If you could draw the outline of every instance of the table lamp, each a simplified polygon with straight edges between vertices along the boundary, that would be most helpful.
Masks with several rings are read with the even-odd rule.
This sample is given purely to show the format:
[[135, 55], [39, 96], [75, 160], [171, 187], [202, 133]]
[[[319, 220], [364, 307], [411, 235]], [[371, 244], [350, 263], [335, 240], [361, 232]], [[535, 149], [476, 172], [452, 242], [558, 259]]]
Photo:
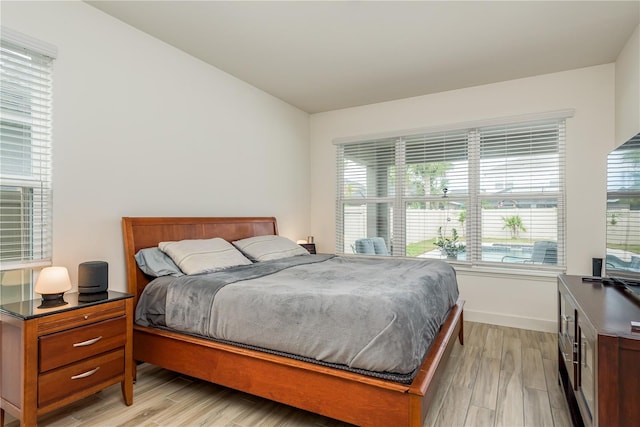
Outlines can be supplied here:
[[42, 300], [42, 305], [39, 307], [54, 307], [68, 304], [63, 298], [63, 293], [71, 289], [71, 284], [67, 268], [63, 267], [46, 267], [40, 271], [35, 286], [35, 292], [41, 294]]

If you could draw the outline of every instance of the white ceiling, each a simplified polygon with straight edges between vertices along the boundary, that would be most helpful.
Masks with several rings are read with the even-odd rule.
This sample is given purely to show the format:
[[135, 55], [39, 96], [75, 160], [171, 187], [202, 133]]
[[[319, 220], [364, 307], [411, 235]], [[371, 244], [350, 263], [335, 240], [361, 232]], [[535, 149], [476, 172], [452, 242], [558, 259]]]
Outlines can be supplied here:
[[640, 0], [632, 1], [408, 1], [257, 1], [86, 1], [91, 5], [157, 38], [213, 65], [309, 113], [321, 112], [595, 65], [613, 62], [640, 21]]

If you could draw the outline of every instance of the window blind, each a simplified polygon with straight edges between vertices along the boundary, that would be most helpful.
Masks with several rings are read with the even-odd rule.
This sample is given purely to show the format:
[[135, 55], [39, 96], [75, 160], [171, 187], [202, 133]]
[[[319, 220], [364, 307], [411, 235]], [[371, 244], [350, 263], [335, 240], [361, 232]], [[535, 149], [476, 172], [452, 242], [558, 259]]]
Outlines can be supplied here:
[[464, 246], [465, 227], [464, 210], [468, 204], [469, 186], [468, 153], [468, 136], [465, 130], [412, 135], [403, 138], [406, 151], [404, 169], [405, 181], [403, 203], [404, 230], [400, 238], [404, 251], [396, 251], [396, 255], [420, 256], [439, 250], [434, 246], [433, 237], [453, 238], [453, 235], [459, 236], [459, 244], [451, 246], [449, 255], [454, 256], [451, 252], [461, 250]]
[[338, 142], [337, 252], [359, 253], [353, 243], [362, 238], [383, 237], [392, 249], [392, 255], [448, 259], [471, 264], [484, 264], [523, 268], [556, 268], [564, 265], [564, 154], [565, 116], [525, 122], [506, 121], [502, 124], [396, 136], [374, 140]]
[[550, 120], [539, 122], [482, 128], [478, 130], [479, 146], [479, 187], [477, 208], [480, 221], [472, 232], [475, 241], [480, 243], [479, 261], [541, 265], [564, 265], [563, 239], [558, 237], [564, 235], [564, 121]]
[[336, 244], [339, 252], [346, 253], [355, 253], [356, 242], [360, 239], [371, 237], [380, 237], [384, 239], [387, 249], [391, 248], [391, 241], [393, 222], [394, 196], [396, 192], [396, 152], [396, 139], [382, 139], [377, 140], [340, 146], [338, 153], [338, 190], [339, 198], [337, 220], [337, 227], [341, 230]]
[[38, 43], [24, 43], [33, 47], [28, 49], [14, 40], [21, 39], [3, 29], [0, 41], [0, 235], [0, 258], [2, 270], [32, 267], [49, 264], [51, 259], [52, 198], [51, 183], [51, 127], [52, 57], [34, 48]]

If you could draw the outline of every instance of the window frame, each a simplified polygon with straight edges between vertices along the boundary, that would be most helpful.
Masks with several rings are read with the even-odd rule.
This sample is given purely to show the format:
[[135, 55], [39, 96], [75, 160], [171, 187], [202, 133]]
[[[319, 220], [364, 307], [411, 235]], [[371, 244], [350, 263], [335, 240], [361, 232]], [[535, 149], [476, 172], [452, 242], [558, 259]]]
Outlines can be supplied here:
[[[406, 256], [406, 206], [411, 202], [459, 202], [466, 203], [466, 216], [464, 230], [467, 240], [468, 261], [452, 261], [462, 266], [495, 268], [508, 270], [521, 269], [532, 269], [549, 272], [565, 271], [566, 263], [565, 249], [566, 245], [566, 227], [565, 223], [566, 199], [565, 179], [566, 171], [565, 149], [566, 141], [566, 119], [573, 116], [573, 109], [552, 112], [474, 122], [446, 127], [422, 129], [367, 137], [341, 138], [334, 140], [337, 150], [336, 234], [336, 253], [349, 253], [344, 247], [344, 206], [355, 201], [343, 195], [344, 178], [344, 147], [353, 144], [367, 144], [372, 141], [395, 138], [396, 144], [396, 165], [396, 170], [402, 170], [406, 167], [404, 146], [405, 142], [419, 134], [427, 135], [448, 131], [464, 131], [467, 135], [467, 167], [468, 173], [467, 194], [453, 194], [414, 196], [404, 195], [404, 174], [398, 174], [395, 193], [392, 197], [394, 206], [393, 235], [392, 243], [393, 249], [392, 256]], [[513, 197], [522, 200], [554, 200], [557, 205], [556, 213], [557, 259], [556, 264], [542, 265], [538, 264], [534, 266], [515, 263], [508, 265], [504, 262], [482, 261], [482, 200], [499, 198], [501, 196], [483, 193], [480, 188], [480, 131], [493, 126], [504, 126], [508, 128], [551, 121], [557, 121], [557, 166], [559, 175], [557, 192], [539, 194], [533, 191], [517, 192]], [[357, 200], [364, 203], [373, 201], [367, 198]]]
[[4, 289], [6, 295], [2, 295], [2, 302], [25, 299], [31, 296], [31, 285], [34, 268], [51, 265], [52, 243], [52, 173], [51, 169], [53, 73], [53, 63], [57, 55], [57, 47], [3, 26], [0, 35], [2, 72], [0, 77], [2, 82], [0, 125], [2, 136], [0, 147], [0, 159], [4, 165], [0, 169], [0, 235], [4, 235], [0, 260], [0, 289]]

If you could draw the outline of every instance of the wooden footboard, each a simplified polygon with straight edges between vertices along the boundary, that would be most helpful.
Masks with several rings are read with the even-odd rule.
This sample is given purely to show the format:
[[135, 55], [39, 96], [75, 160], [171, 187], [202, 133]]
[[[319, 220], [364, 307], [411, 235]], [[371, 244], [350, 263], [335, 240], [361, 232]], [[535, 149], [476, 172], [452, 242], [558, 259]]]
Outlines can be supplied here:
[[412, 385], [405, 385], [291, 359], [284, 357], [236, 347], [164, 330], [134, 326], [134, 357], [137, 361], [150, 363], [187, 375], [361, 426], [422, 426], [448, 358], [457, 337], [461, 336], [463, 316], [463, 301], [458, 301], [426, 357]]

